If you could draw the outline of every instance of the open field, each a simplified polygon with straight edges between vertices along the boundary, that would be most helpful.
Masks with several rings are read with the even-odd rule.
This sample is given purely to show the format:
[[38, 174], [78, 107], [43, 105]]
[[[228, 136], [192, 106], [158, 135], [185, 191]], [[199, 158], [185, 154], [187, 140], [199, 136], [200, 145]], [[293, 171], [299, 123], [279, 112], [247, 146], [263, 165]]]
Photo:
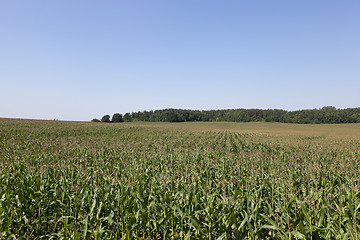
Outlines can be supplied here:
[[341, 138], [354, 139], [360, 140], [360, 124], [298, 124], [283, 123], [255, 122], [245, 122], [241, 123], [227, 122], [194, 122], [172, 123], [146, 122], [136, 122], [132, 123], [122, 123], [125, 124], [129, 124], [133, 126], [153, 127], [170, 128], [197, 131], [222, 131], [226, 130], [234, 132], [245, 133], [253, 133], [288, 136], [317, 136]]
[[51, 238], [94, 239], [360, 239], [360, 124], [326, 125], [301, 125], [274, 123], [231, 123], [227, 122], [163, 123], [140, 122], [111, 124], [97, 123], [0, 119], [0, 239], [47, 239]]

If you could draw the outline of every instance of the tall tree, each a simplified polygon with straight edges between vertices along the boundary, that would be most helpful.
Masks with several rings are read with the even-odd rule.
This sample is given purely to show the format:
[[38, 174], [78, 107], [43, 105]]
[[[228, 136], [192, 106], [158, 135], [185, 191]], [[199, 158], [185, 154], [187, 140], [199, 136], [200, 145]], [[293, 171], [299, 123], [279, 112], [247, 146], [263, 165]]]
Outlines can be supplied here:
[[110, 122], [110, 116], [108, 115], [104, 115], [101, 120], [101, 122]]
[[112, 122], [123, 122], [123, 119], [122, 114], [116, 113], [115, 113], [112, 118]]
[[132, 122], [132, 119], [130, 113], [125, 113], [125, 114], [123, 118], [124, 121], [127, 122]]

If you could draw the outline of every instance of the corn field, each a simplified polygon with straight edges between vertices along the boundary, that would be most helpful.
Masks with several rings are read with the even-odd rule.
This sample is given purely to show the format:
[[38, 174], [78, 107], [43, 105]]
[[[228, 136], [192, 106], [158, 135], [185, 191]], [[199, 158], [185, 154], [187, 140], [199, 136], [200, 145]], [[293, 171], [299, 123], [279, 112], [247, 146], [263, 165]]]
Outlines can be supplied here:
[[0, 119], [0, 239], [209, 239], [360, 239], [360, 140], [355, 139], [292, 135], [282, 136], [266, 133], [253, 133], [230, 130], [189, 130], [156, 126], [142, 126], [134, 124], [114, 124], [19, 120]]

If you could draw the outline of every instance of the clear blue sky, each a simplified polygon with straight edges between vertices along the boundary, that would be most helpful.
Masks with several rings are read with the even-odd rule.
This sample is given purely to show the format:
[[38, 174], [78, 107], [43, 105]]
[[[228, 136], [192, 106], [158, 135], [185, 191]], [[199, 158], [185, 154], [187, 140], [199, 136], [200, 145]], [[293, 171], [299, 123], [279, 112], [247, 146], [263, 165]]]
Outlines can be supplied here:
[[268, 109], [279, 108], [289, 110], [318, 108], [331, 105], [339, 108], [360, 107], [360, 0], [281, 1], [277, 0], [249, 1], [228, 0], [142, 1], [133, 0], [81, 1], [66, 0], [58, 1], [22, 1], [4, 0], [0, 5], [0, 117], [75, 120], [88, 120], [108, 114], [168, 108], [199, 109], [255, 108]]

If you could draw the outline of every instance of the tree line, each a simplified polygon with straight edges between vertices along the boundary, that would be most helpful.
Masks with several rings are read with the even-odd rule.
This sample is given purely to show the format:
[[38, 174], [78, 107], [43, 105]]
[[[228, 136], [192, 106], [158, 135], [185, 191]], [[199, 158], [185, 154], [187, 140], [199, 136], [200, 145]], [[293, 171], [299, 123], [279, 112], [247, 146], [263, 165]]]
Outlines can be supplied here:
[[326, 124], [349, 123], [360, 123], [360, 108], [356, 108], [338, 109], [332, 106], [327, 106], [319, 109], [300, 110], [294, 111], [289, 111], [278, 109], [235, 109], [213, 110], [202, 110], [166, 109], [151, 111], [143, 111], [121, 114], [116, 112], [110, 120], [110, 115], [104, 115], [100, 120], [95, 118], [91, 121], [95, 122], [126, 122], [139, 121], [162, 122], [181, 122], [204, 121], [218, 121], [241, 122], [276, 122], [289, 123], [312, 124]]

